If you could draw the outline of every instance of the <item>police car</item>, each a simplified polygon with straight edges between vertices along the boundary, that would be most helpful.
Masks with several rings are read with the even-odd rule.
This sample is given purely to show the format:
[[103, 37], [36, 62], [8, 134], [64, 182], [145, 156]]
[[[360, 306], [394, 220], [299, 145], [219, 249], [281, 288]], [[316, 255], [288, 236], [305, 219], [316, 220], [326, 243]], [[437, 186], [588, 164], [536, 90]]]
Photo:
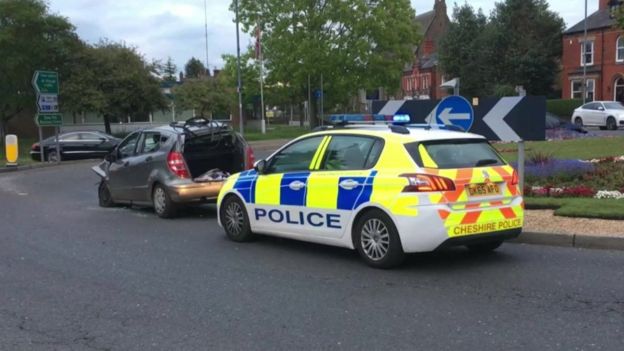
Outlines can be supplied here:
[[515, 238], [521, 233], [523, 222], [523, 200], [518, 184], [518, 175], [482, 136], [447, 129], [443, 126], [382, 124], [374, 123], [380, 121], [409, 121], [409, 116], [341, 115], [331, 117], [338, 125], [308, 134], [291, 141], [266, 159], [257, 162], [254, 169], [231, 176], [224, 185], [218, 199], [218, 218], [228, 237], [237, 242], [248, 241], [255, 234], [265, 234], [355, 249], [370, 266], [388, 269], [401, 263], [406, 253], [425, 252], [451, 246], [464, 245], [472, 250], [484, 252], [496, 249], [505, 240]]

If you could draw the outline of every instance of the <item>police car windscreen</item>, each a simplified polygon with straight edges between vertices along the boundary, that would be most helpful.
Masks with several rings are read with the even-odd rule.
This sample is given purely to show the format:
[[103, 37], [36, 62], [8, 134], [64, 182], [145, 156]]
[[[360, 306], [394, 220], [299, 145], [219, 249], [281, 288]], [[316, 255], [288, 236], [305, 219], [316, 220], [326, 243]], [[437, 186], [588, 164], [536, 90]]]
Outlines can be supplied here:
[[406, 148], [413, 159], [420, 167], [444, 169], [481, 167], [504, 165], [505, 163], [498, 154], [486, 140], [478, 139], [460, 139], [458, 140], [439, 140], [406, 144]]

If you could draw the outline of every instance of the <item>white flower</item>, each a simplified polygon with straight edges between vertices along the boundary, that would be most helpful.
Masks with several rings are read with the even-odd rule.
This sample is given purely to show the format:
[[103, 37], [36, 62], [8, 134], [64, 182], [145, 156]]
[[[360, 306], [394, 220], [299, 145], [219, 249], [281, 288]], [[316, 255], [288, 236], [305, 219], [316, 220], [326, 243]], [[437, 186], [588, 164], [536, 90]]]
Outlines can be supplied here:
[[619, 191], [613, 191], [602, 190], [598, 191], [594, 197], [594, 198], [599, 199], [624, 199], [624, 193], [623, 193]]

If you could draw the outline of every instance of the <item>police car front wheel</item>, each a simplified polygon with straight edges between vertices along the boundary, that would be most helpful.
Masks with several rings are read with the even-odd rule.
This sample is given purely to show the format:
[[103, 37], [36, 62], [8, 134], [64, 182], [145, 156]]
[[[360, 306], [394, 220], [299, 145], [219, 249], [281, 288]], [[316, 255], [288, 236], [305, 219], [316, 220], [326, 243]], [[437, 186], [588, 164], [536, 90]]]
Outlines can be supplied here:
[[378, 268], [390, 268], [399, 265], [404, 259], [405, 255], [402, 248], [397, 229], [392, 221], [386, 214], [379, 210], [369, 210], [358, 221], [354, 229], [354, 243], [358, 252], [365, 262], [371, 266]]
[[236, 196], [228, 196], [223, 202], [220, 212], [220, 219], [224, 229], [228, 237], [229, 238], [234, 241], [239, 242], [249, 241], [252, 237], [253, 233], [251, 231], [247, 214], [243, 203]]

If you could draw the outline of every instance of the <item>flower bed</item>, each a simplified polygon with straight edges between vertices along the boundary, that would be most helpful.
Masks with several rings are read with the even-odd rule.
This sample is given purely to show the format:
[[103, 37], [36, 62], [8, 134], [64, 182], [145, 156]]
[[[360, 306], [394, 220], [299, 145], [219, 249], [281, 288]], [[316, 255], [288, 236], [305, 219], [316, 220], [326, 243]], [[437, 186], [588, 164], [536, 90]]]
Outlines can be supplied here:
[[536, 197], [571, 198], [624, 199], [624, 156], [593, 159], [588, 161], [574, 160], [561, 160], [553, 159], [545, 155], [539, 155], [532, 156], [525, 166], [525, 195]]

